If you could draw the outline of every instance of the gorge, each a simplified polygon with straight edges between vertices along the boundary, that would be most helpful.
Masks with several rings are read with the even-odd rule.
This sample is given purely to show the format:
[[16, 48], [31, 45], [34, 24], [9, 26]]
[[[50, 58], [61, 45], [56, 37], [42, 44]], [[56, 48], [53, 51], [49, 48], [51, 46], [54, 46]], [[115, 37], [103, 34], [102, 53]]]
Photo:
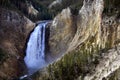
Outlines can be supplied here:
[[[120, 20], [120, 0], [18, 0], [20, 1], [12, 0], [1, 0], [0, 3], [0, 43], [0, 80], [17, 80], [21, 79], [30, 80], [30, 79], [35, 80], [119, 80], [120, 78]], [[57, 1], [61, 1], [59, 3], [52, 4]], [[51, 20], [49, 21], [44, 21], [42, 20]]]

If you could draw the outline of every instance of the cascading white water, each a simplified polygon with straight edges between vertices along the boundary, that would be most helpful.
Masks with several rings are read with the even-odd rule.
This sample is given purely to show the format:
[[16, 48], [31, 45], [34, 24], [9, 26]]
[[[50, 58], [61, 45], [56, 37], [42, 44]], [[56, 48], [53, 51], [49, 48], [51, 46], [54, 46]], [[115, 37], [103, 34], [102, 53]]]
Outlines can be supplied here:
[[45, 29], [47, 22], [42, 22], [44, 23], [40, 23], [34, 30], [31, 34], [29, 40], [27, 44], [26, 55], [24, 59], [26, 66], [27, 66], [29, 75], [33, 74], [35, 72], [41, 68], [44, 68], [42, 67], [46, 66], [45, 57]]

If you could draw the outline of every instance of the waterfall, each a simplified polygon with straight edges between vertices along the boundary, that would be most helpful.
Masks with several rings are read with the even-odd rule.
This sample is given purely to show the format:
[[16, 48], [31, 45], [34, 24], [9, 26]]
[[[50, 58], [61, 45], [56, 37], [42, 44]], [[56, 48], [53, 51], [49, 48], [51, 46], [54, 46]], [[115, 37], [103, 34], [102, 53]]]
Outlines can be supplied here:
[[27, 66], [29, 75], [33, 74], [35, 72], [41, 68], [44, 68], [42, 67], [46, 66], [45, 57], [45, 29], [47, 22], [43, 22], [39, 24], [34, 30], [31, 34], [29, 40], [27, 44], [26, 55], [24, 59], [26, 66]]

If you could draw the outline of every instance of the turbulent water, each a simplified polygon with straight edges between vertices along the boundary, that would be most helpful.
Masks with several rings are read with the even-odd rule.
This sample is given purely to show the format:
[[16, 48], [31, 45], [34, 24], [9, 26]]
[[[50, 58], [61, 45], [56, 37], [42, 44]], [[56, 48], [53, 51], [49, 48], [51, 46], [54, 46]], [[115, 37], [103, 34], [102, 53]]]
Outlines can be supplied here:
[[41, 68], [42, 68], [46, 65], [45, 58], [45, 29], [47, 22], [43, 22], [39, 24], [34, 30], [31, 34], [29, 40], [27, 44], [26, 55], [24, 59], [26, 65], [28, 69], [28, 73], [31, 74], [32, 74]]

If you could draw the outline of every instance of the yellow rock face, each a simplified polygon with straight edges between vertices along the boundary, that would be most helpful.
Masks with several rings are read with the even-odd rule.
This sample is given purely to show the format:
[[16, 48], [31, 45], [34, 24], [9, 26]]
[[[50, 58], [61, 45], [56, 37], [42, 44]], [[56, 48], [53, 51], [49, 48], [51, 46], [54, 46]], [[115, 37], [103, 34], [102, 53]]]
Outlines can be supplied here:
[[[36, 79], [37, 80], [37, 78], [46, 79], [51, 79], [56, 80], [54, 79], [67, 80], [76, 80], [77, 77], [78, 79], [79, 80], [99, 80], [103, 79], [116, 70], [120, 67], [119, 62], [120, 58], [119, 53], [120, 53], [119, 46], [118, 46], [120, 42], [120, 19], [116, 18], [120, 15], [116, 16], [117, 15], [109, 16], [109, 17], [102, 14], [104, 7], [103, 0], [84, 0], [84, 2], [83, 6], [79, 12], [78, 16], [76, 16], [75, 21], [73, 16], [70, 12], [69, 8], [65, 9], [58, 15], [55, 18], [50, 29], [51, 34], [50, 35], [50, 42], [49, 40], [51, 54], [58, 55], [62, 53], [65, 54], [65, 55], [58, 59], [47, 67], [46, 68], [47, 75], [43, 74], [43, 76], [39, 76], [39, 72], [37, 75]], [[110, 70], [107, 72], [108, 68]], [[84, 75], [88, 74], [86, 77]], [[69, 53], [67, 54], [64, 53]], [[112, 65], [109, 64], [111, 63]], [[116, 67], [113, 66], [115, 65]], [[82, 77], [84, 76], [85, 78]]]
[[53, 21], [52, 25], [50, 27], [50, 36], [49, 43], [50, 49], [50, 53], [54, 55], [58, 55], [65, 52], [68, 48], [69, 44], [71, 41], [75, 33], [75, 27], [73, 22], [73, 18], [69, 8], [65, 9], [61, 12], [61, 13], [56, 16], [56, 17]]

